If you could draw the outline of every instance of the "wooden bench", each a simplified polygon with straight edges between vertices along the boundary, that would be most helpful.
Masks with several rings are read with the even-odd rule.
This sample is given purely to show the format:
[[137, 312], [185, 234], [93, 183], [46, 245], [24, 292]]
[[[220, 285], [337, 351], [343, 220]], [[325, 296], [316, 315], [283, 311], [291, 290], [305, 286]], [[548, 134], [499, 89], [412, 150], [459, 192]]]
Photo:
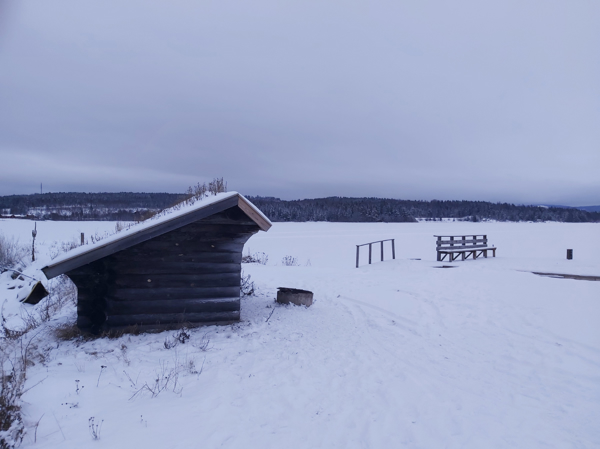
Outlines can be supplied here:
[[436, 239], [437, 261], [443, 261], [448, 255], [448, 261], [451, 262], [457, 259], [461, 254], [463, 261], [469, 258], [476, 259], [481, 256], [487, 258], [488, 251], [492, 251], [495, 258], [496, 247], [488, 247], [488, 242], [487, 235], [439, 236], [435, 235]]

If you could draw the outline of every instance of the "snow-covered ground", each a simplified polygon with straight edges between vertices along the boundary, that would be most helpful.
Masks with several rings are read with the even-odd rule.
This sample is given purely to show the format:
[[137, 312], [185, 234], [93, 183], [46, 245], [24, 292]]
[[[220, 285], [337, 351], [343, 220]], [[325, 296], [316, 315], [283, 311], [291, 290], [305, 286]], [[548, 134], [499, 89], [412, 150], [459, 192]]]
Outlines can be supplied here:
[[[28, 428], [23, 447], [78, 448], [93, 443], [99, 447], [226, 448], [593, 448], [600, 446], [600, 282], [540, 277], [530, 271], [600, 276], [600, 224], [423, 222], [390, 224], [275, 223], [269, 232], [253, 236], [244, 251], [267, 253], [268, 265], [246, 264], [242, 267], [258, 286], [258, 296], [242, 299], [242, 321], [236, 325], [189, 330], [190, 340], [173, 346], [173, 332], [84, 341], [59, 341], [49, 328], [74, 319], [72, 307], [55, 320], [38, 328], [36, 364], [29, 369], [23, 410]], [[498, 249], [496, 258], [436, 263], [434, 235], [485, 234]], [[114, 222], [38, 222], [38, 268], [44, 264], [55, 240], [70, 240], [114, 230]], [[309, 308], [277, 305], [273, 301], [279, 286], [307, 289], [315, 293], [315, 303]], [[372, 266], [366, 263], [366, 248], [362, 247], [361, 266], [355, 269], [356, 244], [395, 238], [396, 261], [386, 245], [386, 261], [379, 262], [379, 246], [374, 247]], [[3, 219], [0, 232], [30, 244], [33, 222]], [[0, 298], [12, 320], [23, 306], [16, 304], [16, 291], [4, 288], [9, 282], [5, 273], [0, 279]], [[89, 418], [102, 423], [99, 441], [91, 440]], [[294, 256], [299, 266], [283, 266], [284, 256]], [[166, 388], [153, 397], [150, 390], [167, 383]], [[566, 260], [566, 248], [574, 249], [574, 260]], [[440, 265], [452, 265], [458, 268], [440, 269]]]

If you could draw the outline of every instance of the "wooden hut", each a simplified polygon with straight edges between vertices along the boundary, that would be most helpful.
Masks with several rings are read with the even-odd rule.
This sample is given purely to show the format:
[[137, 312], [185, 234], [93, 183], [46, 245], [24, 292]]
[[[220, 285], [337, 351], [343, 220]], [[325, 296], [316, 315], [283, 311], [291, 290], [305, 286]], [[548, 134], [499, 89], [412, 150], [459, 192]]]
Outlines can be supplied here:
[[191, 205], [185, 205], [159, 217], [148, 220], [91, 245], [85, 245], [62, 255], [42, 270], [49, 279], [64, 274], [71, 278], [78, 290], [77, 323], [80, 329], [96, 333], [106, 330], [136, 326], [141, 329], [163, 329], [186, 325], [225, 323], [238, 321], [240, 317], [240, 281], [242, 252], [245, 242], [259, 230], [267, 231], [272, 223], [251, 203], [235, 191], [206, 198]]

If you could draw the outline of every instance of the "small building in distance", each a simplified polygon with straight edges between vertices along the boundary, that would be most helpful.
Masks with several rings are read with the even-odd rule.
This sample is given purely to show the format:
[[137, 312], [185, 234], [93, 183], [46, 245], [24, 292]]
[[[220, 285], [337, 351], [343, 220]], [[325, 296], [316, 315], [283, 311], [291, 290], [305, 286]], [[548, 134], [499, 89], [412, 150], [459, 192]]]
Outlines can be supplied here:
[[140, 330], [173, 328], [185, 325], [212, 324], [234, 322], [240, 320], [240, 290], [242, 250], [246, 241], [259, 230], [267, 231], [272, 223], [250, 202], [238, 192], [228, 192], [205, 198], [194, 203], [176, 206], [170, 211], [131, 227], [94, 244], [82, 246], [64, 254], [42, 269], [48, 279], [64, 274], [74, 282], [78, 289], [77, 311], [78, 315], [77, 324], [80, 329], [94, 333], [136, 326]]

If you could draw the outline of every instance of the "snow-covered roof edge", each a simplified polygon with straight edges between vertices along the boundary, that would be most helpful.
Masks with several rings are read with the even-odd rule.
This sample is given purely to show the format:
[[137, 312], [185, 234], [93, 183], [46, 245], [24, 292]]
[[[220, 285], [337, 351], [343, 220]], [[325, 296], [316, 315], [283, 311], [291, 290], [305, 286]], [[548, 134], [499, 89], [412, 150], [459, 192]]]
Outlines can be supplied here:
[[217, 193], [213, 196], [197, 200], [192, 204], [177, 205], [160, 213], [156, 216], [130, 227], [91, 245], [84, 245], [67, 252], [55, 259], [42, 269], [49, 279], [65, 272], [72, 268], [61, 270], [60, 265], [77, 265], [69, 262], [83, 257], [89, 253], [96, 252], [101, 253], [97, 260], [112, 252], [108, 249], [114, 247], [124, 240], [133, 240], [131, 246], [146, 240], [142, 236], [147, 234], [155, 228], [165, 228], [164, 234], [188, 223], [177, 226], [176, 223], [207, 208], [214, 209], [208, 216], [234, 206], [240, 207], [263, 231], [267, 231], [272, 225], [271, 221], [253, 204], [242, 195], [237, 192]]

